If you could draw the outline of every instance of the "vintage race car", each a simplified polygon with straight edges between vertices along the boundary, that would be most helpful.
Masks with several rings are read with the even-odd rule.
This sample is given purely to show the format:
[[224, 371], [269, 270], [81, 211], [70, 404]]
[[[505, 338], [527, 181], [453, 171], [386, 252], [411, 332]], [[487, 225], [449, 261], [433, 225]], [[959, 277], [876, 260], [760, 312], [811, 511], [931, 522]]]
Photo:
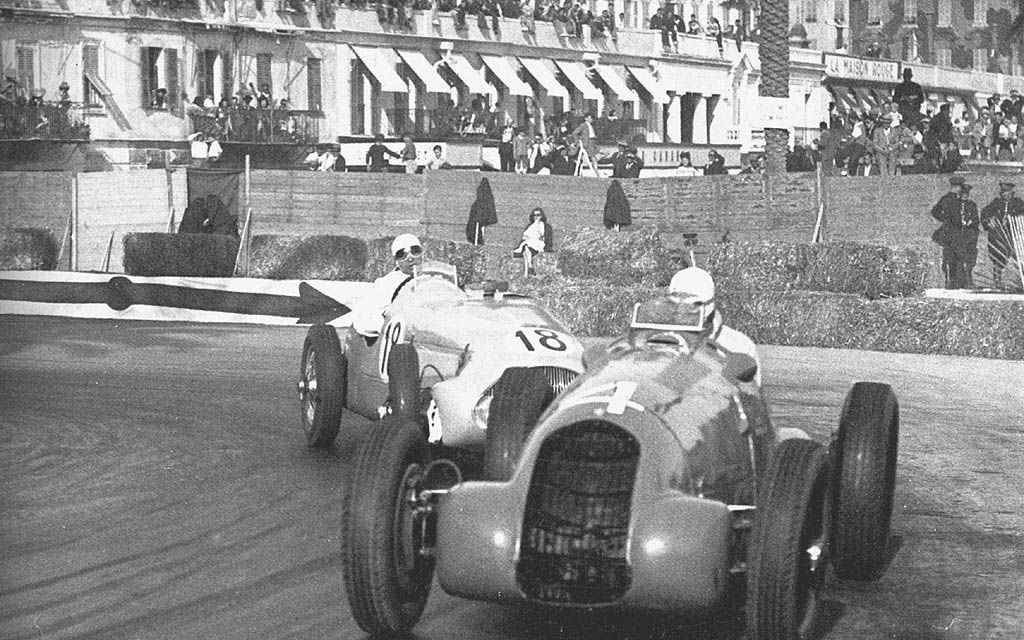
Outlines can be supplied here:
[[756, 362], [748, 355], [731, 353], [698, 332], [683, 304], [667, 298], [636, 306], [628, 334], [610, 345], [532, 424], [511, 420], [499, 423], [510, 432], [500, 437], [514, 442], [509, 479], [465, 480], [447, 460], [433, 459], [417, 422], [393, 415], [361, 445], [342, 517], [342, 564], [348, 599], [355, 621], [371, 635], [407, 633], [421, 617], [435, 573], [445, 592], [470, 599], [588, 609], [656, 610], [694, 615], [744, 603], [750, 638], [792, 640], [811, 629], [828, 566], [844, 579], [873, 580], [885, 570], [894, 490], [899, 422], [898, 401], [889, 385], [858, 381], [849, 392], [836, 429], [828, 446], [813, 441], [801, 430], [775, 428], [756, 378]]
[[[481, 289], [466, 291], [459, 287], [454, 266], [429, 261], [418, 268], [414, 278], [399, 290], [386, 316], [379, 336], [367, 337], [349, 327], [343, 343], [330, 323], [311, 326], [304, 342], [298, 387], [303, 425], [311, 447], [330, 447], [338, 434], [342, 412], [346, 409], [373, 420], [390, 417], [420, 424], [425, 438], [448, 447], [488, 453], [483, 463], [488, 477], [505, 478], [511, 473], [511, 459], [518, 453], [501, 440], [488, 443], [488, 431], [504, 434], [518, 427], [497, 422], [534, 423], [545, 406], [583, 370], [583, 347], [547, 310], [524, 297], [504, 294], [501, 283], [490, 283]], [[533, 405], [523, 402], [524, 391]]]

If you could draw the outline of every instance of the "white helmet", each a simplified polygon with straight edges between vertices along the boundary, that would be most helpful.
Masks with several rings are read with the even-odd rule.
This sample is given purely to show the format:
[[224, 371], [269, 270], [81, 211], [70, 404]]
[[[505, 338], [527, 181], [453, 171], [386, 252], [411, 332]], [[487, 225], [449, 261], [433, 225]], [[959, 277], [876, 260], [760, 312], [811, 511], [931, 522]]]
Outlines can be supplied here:
[[409, 251], [414, 247], [421, 248], [420, 240], [414, 235], [409, 233], [404, 233], [397, 236], [393, 241], [391, 245], [391, 252], [393, 256], [401, 250]]
[[681, 296], [686, 301], [701, 306], [705, 317], [709, 317], [715, 312], [715, 284], [710, 274], [701, 268], [690, 267], [679, 271], [672, 278], [669, 285], [669, 293]]

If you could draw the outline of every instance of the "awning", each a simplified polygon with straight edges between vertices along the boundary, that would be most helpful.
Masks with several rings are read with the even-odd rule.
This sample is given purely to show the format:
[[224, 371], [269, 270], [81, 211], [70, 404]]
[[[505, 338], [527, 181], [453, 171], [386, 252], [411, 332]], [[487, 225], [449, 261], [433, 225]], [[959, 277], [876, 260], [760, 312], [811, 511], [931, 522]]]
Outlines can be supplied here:
[[726, 93], [729, 85], [726, 74], [722, 73], [710, 72], [692, 68], [673, 66], [666, 64], [661, 64], [660, 69], [662, 81], [662, 86], [678, 93], [690, 93], [707, 95], [722, 95]]
[[437, 72], [434, 67], [421, 52], [397, 50], [398, 54], [406, 64], [423, 82], [428, 92], [448, 94], [450, 90], [449, 86], [441, 77]]
[[599, 100], [603, 97], [601, 91], [586, 78], [586, 73], [581, 63], [555, 60], [555, 63], [572, 84], [578, 88], [583, 95], [584, 99], [593, 100]]
[[408, 89], [405, 83], [397, 73], [391, 63], [384, 58], [382, 49], [350, 45], [352, 49], [360, 59], [368, 70], [380, 84], [382, 91], [407, 93]]
[[862, 109], [856, 96], [850, 88], [844, 85], [836, 85], [827, 85], [828, 90], [837, 106], [843, 113]]
[[542, 60], [529, 58], [524, 58], [520, 57], [519, 60], [527, 70], [545, 90], [549, 96], [568, 99], [569, 95], [565, 87], [560, 83], [557, 80]]
[[628, 87], [623, 77], [619, 75], [613, 67], [604, 65], [595, 65], [595, 69], [602, 79], [617, 96], [621, 101], [627, 101], [638, 102], [639, 98], [636, 93]]
[[652, 97], [653, 103], [666, 104], [670, 102], [665, 90], [660, 83], [649, 70], [642, 68], [627, 67], [628, 70], [640, 84]]
[[484, 79], [482, 74], [474, 68], [464, 56], [457, 54], [451, 54], [446, 61], [448, 65], [467, 86], [470, 92], [474, 94], [490, 94], [492, 90], [490, 86]]
[[480, 54], [483, 61], [508, 89], [510, 94], [524, 96], [533, 96], [533, 92], [531, 87], [520, 79], [510, 63], [508, 58]]

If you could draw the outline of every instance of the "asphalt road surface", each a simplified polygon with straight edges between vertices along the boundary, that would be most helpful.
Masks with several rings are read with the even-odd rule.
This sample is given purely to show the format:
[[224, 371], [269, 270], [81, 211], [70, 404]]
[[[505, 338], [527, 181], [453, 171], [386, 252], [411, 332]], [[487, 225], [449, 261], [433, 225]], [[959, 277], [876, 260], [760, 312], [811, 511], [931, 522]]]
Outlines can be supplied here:
[[[338, 556], [340, 504], [354, 445], [369, 424], [347, 419], [334, 451], [313, 451], [304, 446], [294, 386], [305, 328], [0, 317], [0, 638], [193, 639], [362, 638], [345, 601]], [[894, 521], [895, 551], [888, 573], [877, 583], [855, 584], [829, 580], [822, 637], [851, 640], [891, 638], [909, 640], [1024, 638], [1024, 362], [764, 347], [765, 381], [778, 425], [801, 427], [822, 438], [834, 427], [844, 394], [854, 380], [871, 379], [892, 383], [900, 397], [903, 423]], [[424, 640], [743, 638], [742, 614], [728, 611], [708, 621], [590, 616], [562, 617], [451, 598], [436, 587], [415, 636]]]

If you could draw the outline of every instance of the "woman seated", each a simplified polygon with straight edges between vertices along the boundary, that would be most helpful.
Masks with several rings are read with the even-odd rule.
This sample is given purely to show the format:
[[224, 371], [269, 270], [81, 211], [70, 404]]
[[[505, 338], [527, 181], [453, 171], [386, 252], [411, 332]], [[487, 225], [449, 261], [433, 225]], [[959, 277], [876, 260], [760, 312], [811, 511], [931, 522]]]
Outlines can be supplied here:
[[552, 248], [552, 229], [547, 220], [542, 208], [536, 207], [531, 214], [530, 221], [523, 232], [521, 242], [513, 252], [513, 256], [525, 258], [524, 271], [526, 275], [533, 275], [534, 271], [532, 263], [532, 256], [542, 252], [550, 252]]

